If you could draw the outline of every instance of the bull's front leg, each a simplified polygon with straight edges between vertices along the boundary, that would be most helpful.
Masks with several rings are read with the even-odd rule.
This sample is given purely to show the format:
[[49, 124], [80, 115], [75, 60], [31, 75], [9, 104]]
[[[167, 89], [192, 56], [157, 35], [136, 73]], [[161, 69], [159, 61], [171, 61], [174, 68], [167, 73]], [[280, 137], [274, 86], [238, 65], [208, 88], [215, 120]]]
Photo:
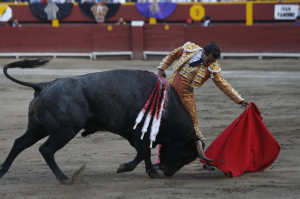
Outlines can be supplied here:
[[151, 152], [149, 148], [149, 156], [146, 157], [145, 160], [146, 173], [148, 173], [149, 177], [152, 178], [161, 178], [161, 177], [153, 167], [153, 166], [150, 156], [151, 158]]
[[136, 156], [133, 161], [132, 161], [128, 163], [124, 163], [120, 165], [117, 171], [117, 173], [133, 171], [139, 163], [143, 160], [145, 161], [146, 172], [150, 177], [151, 178], [160, 178], [160, 176], [157, 172], [153, 167], [151, 159], [151, 150], [148, 148], [142, 151], [138, 151]]
[[117, 173], [126, 172], [133, 171], [139, 163], [143, 160], [144, 160], [144, 154], [138, 151], [136, 157], [130, 162], [121, 164], [118, 169], [117, 172]]
[[149, 150], [149, 148], [145, 148], [146, 144], [142, 141], [140, 139], [135, 133], [131, 133], [129, 134], [133, 136], [132, 137], [128, 139], [128, 140], [132, 146], [136, 149], [137, 153], [135, 158], [130, 162], [121, 164], [118, 169], [117, 172], [117, 173], [133, 171], [139, 163], [143, 160], [145, 160], [146, 154], [147, 154], [147, 150]]

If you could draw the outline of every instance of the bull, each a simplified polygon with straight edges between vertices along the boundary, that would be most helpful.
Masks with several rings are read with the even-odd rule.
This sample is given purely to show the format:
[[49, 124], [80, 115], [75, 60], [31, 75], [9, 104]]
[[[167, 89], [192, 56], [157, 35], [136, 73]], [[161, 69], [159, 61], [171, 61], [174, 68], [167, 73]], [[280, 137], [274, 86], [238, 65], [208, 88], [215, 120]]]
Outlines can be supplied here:
[[[132, 70], [117, 70], [101, 72], [66, 78], [61, 78], [50, 82], [40, 83], [25, 82], [14, 78], [7, 73], [8, 68], [32, 68], [41, 66], [50, 61], [45, 59], [26, 59], [5, 65], [3, 69], [5, 76], [14, 82], [34, 89], [34, 97], [29, 106], [28, 117], [28, 125], [27, 129], [23, 135], [15, 140], [11, 150], [4, 162], [0, 167], [0, 178], [8, 171], [14, 160], [23, 150], [31, 146], [38, 141], [48, 136], [47, 140], [40, 146], [39, 150], [48, 165], [58, 180], [62, 183], [66, 183], [70, 182], [69, 178], [62, 172], [55, 161], [54, 154], [63, 147], [83, 129], [83, 136], [99, 131], [109, 131], [119, 135], [128, 140], [131, 146], [135, 148], [137, 152], [136, 156], [132, 161], [120, 165], [117, 171], [118, 173], [132, 171], [140, 162], [144, 160], [147, 174], [153, 178], [160, 177], [150, 162], [151, 150], [149, 147], [149, 132], [145, 136], [146, 139], [141, 140], [140, 135], [141, 127], [133, 128], [135, 119], [153, 89], [157, 77], [152, 73], [146, 71]], [[194, 131], [192, 120], [188, 113], [181, 102], [175, 90], [170, 86], [168, 103], [162, 115], [159, 132], [153, 145], [162, 144], [160, 155], [162, 172], [167, 176], [172, 176], [181, 168], [185, 165], [193, 161], [198, 157], [207, 159], [204, 154], [202, 148], [197, 143], [198, 139]]]

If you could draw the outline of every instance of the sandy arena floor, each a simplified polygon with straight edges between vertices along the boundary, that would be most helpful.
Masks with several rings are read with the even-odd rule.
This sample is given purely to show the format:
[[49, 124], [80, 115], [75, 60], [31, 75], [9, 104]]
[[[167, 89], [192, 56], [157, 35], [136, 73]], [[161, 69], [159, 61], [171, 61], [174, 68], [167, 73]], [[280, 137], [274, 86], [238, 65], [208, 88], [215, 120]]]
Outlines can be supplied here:
[[[96, 133], [87, 138], [82, 138], [79, 134], [66, 146], [56, 154], [56, 160], [61, 169], [69, 176], [86, 162], [86, 168], [73, 185], [61, 185], [56, 179], [40, 154], [38, 148], [46, 139], [40, 141], [19, 155], [8, 172], [0, 180], [0, 198], [23, 198], [37, 199], [46, 198], [122, 198], [151, 199], [162, 198], [166, 199], [199, 198], [273, 198], [299, 198], [300, 192], [300, 86], [300, 59], [270, 59], [266, 60], [250, 59], [226, 59], [220, 61], [223, 71], [223, 76], [246, 100], [254, 102], [260, 110], [265, 123], [282, 148], [281, 152], [272, 166], [262, 172], [248, 173], [236, 178], [227, 178], [220, 170], [212, 171], [203, 170], [199, 160], [193, 162], [182, 169], [171, 178], [155, 180], [149, 178], [145, 173], [143, 162], [133, 172], [117, 174], [116, 170], [120, 164], [132, 160], [135, 155], [135, 150], [123, 138], [108, 132]], [[29, 88], [15, 84], [6, 78], [0, 70], [0, 164], [4, 161], [10, 150], [15, 139], [22, 135], [26, 129], [27, 121], [27, 111], [29, 103], [33, 97], [33, 90]], [[156, 68], [160, 61], [107, 61], [83, 59], [65, 59], [53, 59], [46, 67], [28, 70], [13, 69], [8, 72], [15, 77], [26, 81], [39, 82], [50, 81], [56, 78], [83, 74], [97, 71], [113, 69], [138, 69], [156, 72]], [[207, 138], [207, 144], [211, 143], [232, 121], [242, 113], [244, 109], [232, 102], [216, 87], [212, 81], [208, 80], [206, 84], [200, 89], [195, 90], [200, 127]], [[14, 59], [0, 59], [1, 70], [4, 64], [17, 60]], [[156, 149], [152, 149], [152, 161], [156, 159]], [[171, 69], [166, 73], [170, 76]]]

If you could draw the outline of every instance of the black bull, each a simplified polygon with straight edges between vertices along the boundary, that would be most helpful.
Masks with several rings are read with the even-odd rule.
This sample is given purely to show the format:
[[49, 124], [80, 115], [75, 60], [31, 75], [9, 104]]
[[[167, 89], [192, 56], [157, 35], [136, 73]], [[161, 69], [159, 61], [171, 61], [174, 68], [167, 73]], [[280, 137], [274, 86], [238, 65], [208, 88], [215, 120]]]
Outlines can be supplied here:
[[[46, 162], [56, 177], [61, 182], [68, 182], [68, 178], [64, 174], [57, 165], [53, 155], [68, 143], [80, 130], [85, 129], [84, 135], [90, 134], [99, 131], [109, 131], [119, 135], [127, 139], [132, 146], [136, 149], [137, 154], [133, 161], [119, 165], [118, 172], [123, 172], [132, 171], [143, 159], [145, 162], [146, 172], [152, 177], [158, 177], [157, 172], [153, 168], [150, 157], [151, 153], [149, 146], [149, 132], [141, 141], [141, 124], [133, 131], [134, 122], [137, 116], [151, 92], [158, 78], [151, 73], [146, 71], [130, 70], [116, 70], [89, 74], [67, 78], [57, 79], [51, 82], [43, 83], [34, 83], [21, 81], [12, 77], [7, 73], [7, 69], [16, 67], [27, 68], [39, 67], [49, 60], [37, 59], [35, 60], [24, 60], [12, 63], [6, 65], [3, 70], [6, 77], [19, 84], [31, 87], [35, 90], [34, 98], [30, 103], [28, 116], [29, 118], [28, 127], [24, 135], [15, 140], [14, 144], [8, 156], [2, 165], [0, 165], [0, 178], [7, 172], [15, 158], [25, 149], [31, 146], [42, 138], [49, 136], [45, 143], [41, 145], [39, 149]], [[195, 143], [198, 139], [194, 132], [193, 124], [191, 118], [181, 102], [175, 90], [171, 87], [169, 93], [169, 97], [166, 110], [162, 115], [161, 126], [154, 145], [162, 144], [160, 155], [162, 170], [166, 176], [171, 176], [182, 167], [199, 157]]]

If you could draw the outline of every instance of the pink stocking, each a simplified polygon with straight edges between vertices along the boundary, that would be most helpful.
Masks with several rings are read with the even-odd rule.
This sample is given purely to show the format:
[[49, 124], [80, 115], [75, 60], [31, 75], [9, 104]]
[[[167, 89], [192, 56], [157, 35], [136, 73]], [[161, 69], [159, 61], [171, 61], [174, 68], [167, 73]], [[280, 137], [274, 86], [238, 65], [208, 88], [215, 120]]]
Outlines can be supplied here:
[[159, 164], [160, 162], [160, 154], [161, 144], [159, 144], [158, 151], [158, 157], [156, 163]]

